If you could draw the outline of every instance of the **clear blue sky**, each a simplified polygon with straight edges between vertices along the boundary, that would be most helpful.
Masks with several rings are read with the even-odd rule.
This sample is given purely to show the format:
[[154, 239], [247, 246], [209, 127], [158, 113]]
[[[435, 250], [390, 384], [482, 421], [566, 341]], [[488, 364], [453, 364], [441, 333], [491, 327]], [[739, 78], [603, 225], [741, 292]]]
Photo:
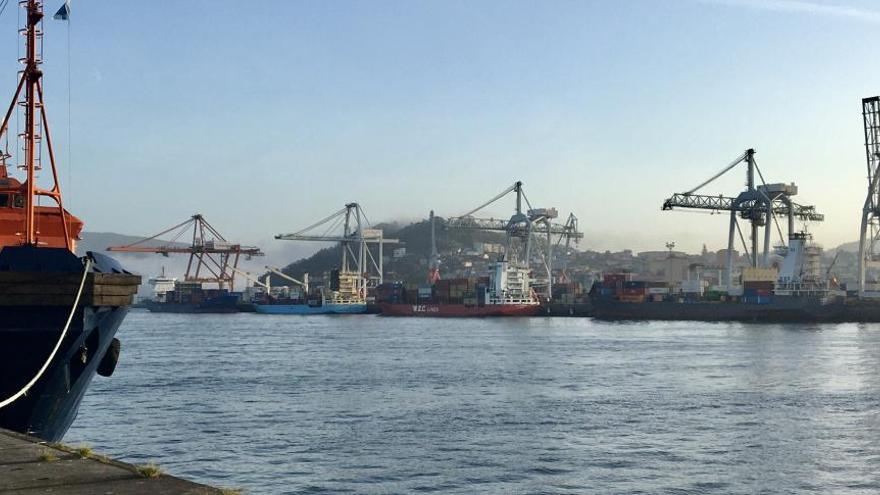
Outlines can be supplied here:
[[[827, 216], [826, 225], [812, 229], [827, 247], [855, 239], [866, 180], [859, 99], [880, 93], [880, 70], [876, 57], [880, 27], [880, 5], [866, 1], [522, 1], [112, 1], [74, 0], [71, 24], [72, 110], [72, 184], [66, 184], [73, 211], [87, 222], [87, 230], [151, 234], [200, 211], [237, 241], [266, 243], [274, 233], [296, 230], [352, 201], [361, 201], [373, 221], [424, 217], [431, 207], [444, 216], [463, 213], [519, 178], [533, 203], [575, 212], [588, 235], [584, 247], [658, 249], [669, 239], [694, 252], [705, 239], [713, 249], [724, 245], [726, 221], [715, 216], [659, 211], [663, 198], [701, 182], [749, 146], [758, 149], [758, 162], [769, 181], [797, 181], [803, 203], [815, 203]], [[45, 64], [49, 110], [67, 183], [67, 25], [47, 19]], [[0, 18], [0, 63], [10, 95], [15, 83], [15, 1]], [[734, 194], [742, 188], [740, 174], [705, 192]], [[62, 2], [48, 1], [50, 15]]]

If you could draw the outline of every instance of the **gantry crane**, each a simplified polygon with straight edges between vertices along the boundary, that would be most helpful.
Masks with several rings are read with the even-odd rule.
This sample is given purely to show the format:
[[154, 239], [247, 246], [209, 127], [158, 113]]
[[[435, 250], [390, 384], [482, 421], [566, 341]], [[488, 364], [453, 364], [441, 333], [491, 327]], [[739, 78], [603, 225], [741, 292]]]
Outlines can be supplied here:
[[[378, 275], [378, 284], [384, 283], [383, 256], [384, 244], [398, 244], [398, 239], [386, 239], [381, 229], [370, 228], [369, 223], [360, 205], [355, 202], [346, 204], [342, 209], [295, 233], [275, 235], [275, 239], [286, 240], [328, 242], [339, 242], [342, 248], [342, 257], [339, 275], [339, 287], [330, 289], [339, 292], [341, 298], [363, 298], [368, 288], [369, 274], [372, 268]], [[369, 247], [372, 243], [378, 245], [378, 255], [374, 257]], [[320, 228], [325, 229], [321, 234], [315, 233]]]
[[[553, 221], [559, 216], [556, 208], [533, 208], [524, 192], [522, 181], [517, 181], [490, 200], [462, 215], [447, 219], [447, 228], [471, 230], [502, 232], [506, 234], [506, 245], [505, 256], [511, 264], [521, 267], [531, 266], [533, 241], [538, 240], [539, 256], [547, 277], [547, 296], [552, 295], [552, 262], [554, 247], [553, 237], [557, 237], [557, 246], [564, 240], [568, 248], [573, 240], [576, 244], [584, 235], [578, 231], [577, 218], [571, 213], [564, 225]], [[511, 193], [515, 193], [515, 212], [508, 220], [489, 218], [475, 218], [474, 214], [502, 199]], [[523, 212], [524, 201], [529, 210]]]
[[880, 177], [880, 96], [862, 99], [864, 132], [867, 169], [868, 189], [862, 212], [859, 251], [859, 297], [876, 297], [880, 295], [876, 288], [870, 291], [866, 291], [866, 276], [868, 269], [880, 267], [880, 258], [877, 253], [878, 236], [880, 238], [880, 185], [878, 181]]
[[[246, 259], [265, 254], [257, 247], [231, 243], [224, 237], [199, 214], [195, 214], [185, 221], [150, 237], [126, 245], [108, 247], [107, 251], [137, 253], [156, 253], [165, 256], [172, 254], [189, 254], [189, 259], [184, 280], [188, 282], [209, 283], [217, 283], [221, 290], [228, 285], [229, 290], [234, 290], [234, 280], [240, 258], [245, 255]], [[191, 245], [182, 245], [177, 240], [191, 238]], [[165, 236], [170, 236], [170, 240], [159, 239]]]
[[[796, 184], [766, 184], [754, 158], [755, 149], [748, 149], [715, 175], [687, 192], [675, 194], [663, 202], [662, 210], [672, 210], [676, 208], [683, 208], [730, 212], [727, 253], [727, 287], [729, 291], [733, 288], [733, 255], [735, 238], [738, 234], [751, 265], [755, 267], [769, 265], [770, 244], [772, 236], [772, 227], [775, 223], [783, 247], [786, 241], [795, 231], [795, 219], [806, 221], [824, 221], [824, 215], [817, 213], [814, 206], [803, 206], [792, 201], [791, 197], [797, 194]], [[746, 190], [735, 197], [703, 195], [694, 193], [733, 169], [741, 163], [746, 163]], [[738, 222], [738, 217], [750, 222], [750, 247], [746, 243]], [[776, 220], [776, 215], [787, 216], [788, 236], [784, 236]], [[764, 227], [763, 242], [763, 250], [759, 264], [758, 254], [759, 228]], [[761, 185], [756, 185], [756, 172], [761, 181]]]

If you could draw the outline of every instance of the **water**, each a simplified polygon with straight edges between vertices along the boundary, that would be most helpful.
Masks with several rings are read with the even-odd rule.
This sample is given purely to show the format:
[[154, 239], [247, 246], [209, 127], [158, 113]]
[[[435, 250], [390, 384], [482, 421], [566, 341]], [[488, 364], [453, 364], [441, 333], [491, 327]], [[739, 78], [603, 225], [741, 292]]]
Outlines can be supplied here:
[[120, 332], [124, 352], [114, 377], [97, 377], [65, 442], [85, 442], [104, 453], [132, 463], [156, 462], [169, 473], [219, 486], [245, 488], [250, 493], [805, 493], [877, 493], [880, 481], [880, 325], [760, 325], [681, 323], [610, 324], [583, 319], [395, 319], [370, 316], [166, 315], [132, 311]]

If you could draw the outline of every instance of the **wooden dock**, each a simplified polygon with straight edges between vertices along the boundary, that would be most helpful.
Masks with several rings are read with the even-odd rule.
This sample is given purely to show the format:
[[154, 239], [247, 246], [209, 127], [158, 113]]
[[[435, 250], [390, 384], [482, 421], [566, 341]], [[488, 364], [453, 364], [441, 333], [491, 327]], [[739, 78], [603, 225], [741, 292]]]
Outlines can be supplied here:
[[107, 494], [121, 495], [138, 494], [151, 495], [190, 494], [194, 495], [236, 493], [231, 490], [225, 491], [159, 473], [154, 467], [140, 467], [112, 460], [85, 450], [59, 445], [49, 445], [35, 438], [0, 429], [0, 494], [12, 493], [25, 495], [36, 494], [62, 494], [66, 495]]

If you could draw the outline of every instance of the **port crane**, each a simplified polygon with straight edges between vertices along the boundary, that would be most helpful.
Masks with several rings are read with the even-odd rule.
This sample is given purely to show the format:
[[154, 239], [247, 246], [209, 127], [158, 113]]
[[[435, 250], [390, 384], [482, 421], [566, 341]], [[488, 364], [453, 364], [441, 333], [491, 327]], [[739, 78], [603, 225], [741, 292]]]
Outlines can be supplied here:
[[[229, 290], [234, 290], [234, 280], [240, 259], [243, 255], [247, 259], [265, 254], [257, 247], [230, 242], [211, 225], [202, 215], [197, 213], [186, 220], [157, 234], [126, 245], [108, 247], [107, 251], [135, 253], [156, 253], [167, 257], [172, 254], [190, 254], [184, 280], [188, 282], [209, 283], [217, 283], [221, 290], [228, 285]], [[190, 246], [178, 241], [182, 239], [191, 239]], [[170, 240], [160, 239], [170, 235]]]
[[[735, 240], [738, 234], [751, 266], [768, 266], [773, 225], [775, 225], [781, 239], [782, 247], [787, 244], [777, 221], [777, 215], [787, 217], [788, 237], [795, 232], [795, 220], [810, 221], [824, 221], [824, 215], [817, 213], [814, 206], [801, 205], [792, 201], [791, 197], [797, 194], [797, 186], [793, 183], [766, 184], [754, 157], [756, 153], [754, 149], [748, 149], [717, 173], [695, 187], [685, 192], [675, 194], [663, 202], [662, 210], [671, 210], [679, 208], [730, 212], [726, 266], [727, 284], [728, 292], [733, 288], [733, 255]], [[741, 164], [746, 164], [746, 190], [735, 197], [697, 194], [695, 193]], [[738, 218], [748, 220], [750, 225], [750, 245], [747, 244], [740, 228]], [[764, 231], [763, 236], [763, 250], [759, 261], [759, 230], [763, 227]], [[756, 185], [756, 174], [762, 184]]]
[[880, 126], [880, 95], [862, 99], [862, 108], [868, 183], [867, 193], [862, 212], [859, 249], [859, 297], [879, 297], [880, 293], [876, 289], [876, 282], [871, 290], [866, 290], [866, 276], [869, 269], [880, 268], [880, 257], [877, 253], [878, 241], [880, 237], [880, 182]]
[[[554, 245], [553, 238], [557, 238], [556, 247], [564, 241], [568, 248], [573, 240], [576, 244], [584, 236], [578, 229], [577, 216], [570, 214], [564, 225], [555, 221], [559, 212], [554, 208], [534, 208], [525, 194], [522, 181], [517, 181], [486, 202], [460, 216], [448, 218], [446, 228], [506, 233], [506, 246], [505, 255], [512, 264], [522, 267], [529, 267], [533, 256], [532, 247], [537, 244], [538, 253], [547, 277], [547, 296], [552, 295], [552, 274]], [[475, 214], [506, 197], [513, 193], [515, 197], [514, 213], [509, 219], [477, 218]], [[523, 206], [524, 202], [528, 209], [524, 211]]]
[[[342, 257], [340, 269], [339, 287], [333, 287], [334, 283], [331, 280], [331, 290], [337, 290], [341, 293], [346, 292], [343, 297], [362, 298], [368, 288], [368, 278], [371, 271], [375, 271], [379, 284], [384, 282], [383, 250], [385, 244], [397, 244], [400, 240], [384, 238], [383, 230], [371, 228], [363, 209], [357, 202], [350, 202], [341, 209], [305, 228], [294, 233], [276, 235], [274, 239], [285, 240], [323, 242], [335, 242], [340, 244], [342, 249]], [[378, 245], [378, 255], [374, 257], [369, 245]]]

